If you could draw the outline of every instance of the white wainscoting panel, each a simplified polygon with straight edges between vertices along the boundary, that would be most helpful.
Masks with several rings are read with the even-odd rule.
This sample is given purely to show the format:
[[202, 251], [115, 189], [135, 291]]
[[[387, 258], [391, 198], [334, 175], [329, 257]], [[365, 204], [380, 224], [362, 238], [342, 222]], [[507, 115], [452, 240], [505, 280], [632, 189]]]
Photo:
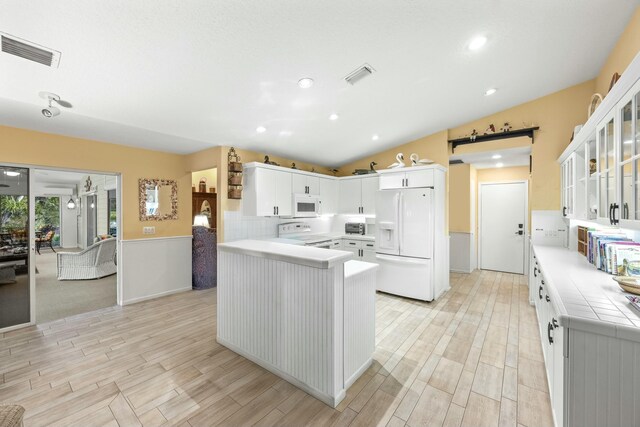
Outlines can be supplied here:
[[570, 426], [592, 427], [609, 426], [640, 426], [640, 343], [578, 330], [569, 329], [569, 338], [568, 417]]
[[192, 289], [192, 236], [176, 236], [176, 237], [122, 240], [118, 259], [121, 264], [122, 285], [119, 304], [124, 305]]
[[376, 269], [370, 269], [359, 274], [345, 278], [344, 290], [344, 371], [345, 389], [351, 386], [372, 363], [372, 355], [375, 350], [375, 312]]
[[219, 342], [277, 374], [328, 404], [334, 406], [344, 398], [343, 341], [343, 296], [344, 268], [342, 264], [330, 269], [321, 269], [219, 250], [218, 263], [217, 336]]
[[476, 268], [475, 251], [475, 237], [473, 233], [454, 232], [450, 232], [450, 271], [466, 273], [470, 273]]

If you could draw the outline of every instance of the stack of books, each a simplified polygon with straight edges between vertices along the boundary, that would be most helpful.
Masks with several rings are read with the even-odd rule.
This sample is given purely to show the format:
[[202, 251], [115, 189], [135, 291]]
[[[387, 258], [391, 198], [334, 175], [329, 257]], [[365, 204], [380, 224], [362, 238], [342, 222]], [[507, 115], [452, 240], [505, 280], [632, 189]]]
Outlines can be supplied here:
[[614, 275], [635, 275], [627, 270], [627, 265], [631, 262], [635, 262], [640, 261], [640, 243], [637, 243], [628, 238], [625, 233], [618, 230], [610, 230], [600, 231], [590, 230], [588, 233], [588, 250], [587, 257], [589, 261], [599, 269]]

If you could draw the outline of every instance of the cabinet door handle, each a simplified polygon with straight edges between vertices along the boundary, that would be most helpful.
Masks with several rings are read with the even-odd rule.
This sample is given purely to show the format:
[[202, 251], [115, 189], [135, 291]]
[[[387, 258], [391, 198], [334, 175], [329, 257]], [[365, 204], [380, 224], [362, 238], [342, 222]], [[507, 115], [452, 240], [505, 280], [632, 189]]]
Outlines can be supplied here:
[[276, 208], [274, 205], [273, 209], [273, 213], [275, 216], [276, 212]]
[[550, 297], [547, 295], [545, 295], [545, 300], [548, 302], [550, 302]]
[[541, 292], [543, 288], [542, 287], [541, 285], [539, 288], [539, 299], [542, 299], [542, 295]]
[[538, 267], [534, 268], [534, 272], [532, 273], [534, 273], [534, 277], [537, 277], [537, 268]]
[[609, 211], [609, 216], [610, 224], [613, 225], [612, 215], [613, 205], [614, 204], [610, 204]]
[[276, 206], [276, 214], [279, 214], [279, 206]]
[[405, 181], [405, 186], [408, 187], [408, 178], [406, 178]]
[[567, 208], [565, 207], [563, 207], [563, 217], [566, 217], [567, 216], [566, 212]]
[[554, 329], [559, 327], [558, 321], [554, 318], [552, 320], [552, 324], [554, 328]]
[[551, 333], [553, 329], [553, 327], [551, 323], [549, 321], [547, 330], [548, 336], [549, 345], [550, 343], [551, 345], [554, 341], [552, 336]]
[[619, 223], [619, 219], [616, 219], [616, 212], [619, 208], [619, 204], [615, 203], [613, 205], [612, 217], [613, 225], [617, 225]]

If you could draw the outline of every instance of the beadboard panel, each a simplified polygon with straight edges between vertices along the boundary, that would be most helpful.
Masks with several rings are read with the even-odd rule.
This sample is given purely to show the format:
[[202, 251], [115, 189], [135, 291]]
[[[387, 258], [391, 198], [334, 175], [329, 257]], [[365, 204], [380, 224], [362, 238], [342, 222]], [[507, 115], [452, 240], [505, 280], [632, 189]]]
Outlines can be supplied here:
[[590, 427], [621, 426], [640, 426], [640, 343], [572, 329], [569, 335], [569, 346], [568, 411], [569, 427], [578, 426]]
[[122, 240], [118, 256], [118, 261], [121, 266], [122, 279], [119, 304], [124, 305], [142, 301], [174, 293], [192, 289], [192, 258], [192, 236], [175, 236], [177, 237]]
[[344, 356], [344, 368], [345, 388], [349, 387], [372, 363], [372, 355], [375, 350], [375, 305], [376, 269], [372, 269], [365, 272], [345, 279], [344, 288]]
[[218, 341], [288, 380], [328, 404], [335, 406], [344, 396], [343, 349], [343, 297], [344, 273], [342, 264], [329, 269], [321, 269], [274, 260], [229, 252], [221, 250], [218, 255], [218, 300], [217, 333]]

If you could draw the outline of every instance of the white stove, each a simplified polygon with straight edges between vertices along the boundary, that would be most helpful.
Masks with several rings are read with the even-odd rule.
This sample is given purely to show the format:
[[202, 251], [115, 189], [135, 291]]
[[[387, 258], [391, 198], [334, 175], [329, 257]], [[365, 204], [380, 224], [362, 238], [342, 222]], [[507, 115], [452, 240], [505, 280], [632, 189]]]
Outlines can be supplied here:
[[331, 248], [331, 243], [332, 239], [329, 234], [318, 233], [314, 234], [311, 233], [311, 226], [305, 223], [299, 222], [288, 223], [280, 224], [278, 228], [278, 238], [283, 239], [299, 241], [306, 246], [324, 248], [328, 249]]

